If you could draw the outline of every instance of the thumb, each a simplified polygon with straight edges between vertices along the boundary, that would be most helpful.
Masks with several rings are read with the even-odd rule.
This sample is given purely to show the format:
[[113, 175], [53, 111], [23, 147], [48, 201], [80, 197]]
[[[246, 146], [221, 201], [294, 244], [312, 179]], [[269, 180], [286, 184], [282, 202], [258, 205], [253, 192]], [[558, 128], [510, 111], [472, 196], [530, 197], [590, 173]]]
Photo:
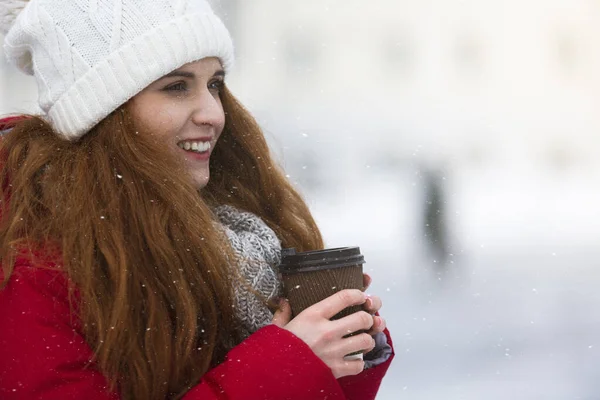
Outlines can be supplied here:
[[272, 323], [273, 324], [281, 328], [282, 328], [290, 322], [292, 314], [291, 308], [287, 299], [280, 299], [279, 306], [275, 313], [273, 318]]

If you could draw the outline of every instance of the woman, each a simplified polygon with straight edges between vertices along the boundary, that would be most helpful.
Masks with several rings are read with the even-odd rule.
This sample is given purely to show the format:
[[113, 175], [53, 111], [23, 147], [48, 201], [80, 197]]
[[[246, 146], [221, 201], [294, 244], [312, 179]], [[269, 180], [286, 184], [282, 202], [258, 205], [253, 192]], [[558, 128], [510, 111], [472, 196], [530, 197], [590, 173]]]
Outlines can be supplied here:
[[[43, 117], [25, 117], [1, 121], [0, 128], [6, 131], [2, 140], [0, 255], [4, 275], [0, 292], [0, 398], [5, 399], [265, 399], [373, 399], [392, 359], [391, 341], [383, 319], [377, 315], [382, 300], [355, 290], [342, 291], [292, 318], [288, 303], [279, 300], [280, 284], [273, 268], [279, 261], [281, 246], [307, 250], [323, 248], [321, 235], [303, 200], [275, 166], [258, 125], [224, 86], [224, 76], [231, 66], [233, 52], [229, 33], [203, 0], [34, 0], [28, 1], [0, 0], [0, 18], [8, 59], [37, 79]], [[366, 310], [333, 322], [328, 319], [346, 307], [362, 303]], [[365, 351], [365, 360], [344, 361], [346, 353]], [[347, 333], [363, 329], [369, 332], [345, 339]]]

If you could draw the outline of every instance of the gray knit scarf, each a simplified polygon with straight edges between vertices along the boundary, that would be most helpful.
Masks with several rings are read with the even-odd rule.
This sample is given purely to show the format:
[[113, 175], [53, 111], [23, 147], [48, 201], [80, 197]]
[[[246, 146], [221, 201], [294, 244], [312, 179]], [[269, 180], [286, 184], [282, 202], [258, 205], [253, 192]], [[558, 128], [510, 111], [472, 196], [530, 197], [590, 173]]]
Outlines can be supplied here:
[[[248, 212], [241, 211], [231, 206], [219, 206], [214, 211], [236, 254], [239, 264], [241, 275], [251, 286], [255, 290], [267, 299], [271, 299], [279, 296], [281, 292], [281, 285], [275, 268], [279, 264], [281, 255], [281, 243], [271, 228], [261, 219], [257, 216]], [[255, 294], [238, 285], [235, 289], [235, 306], [236, 314], [242, 325], [242, 332], [245, 338], [262, 327], [272, 322], [273, 314]]]

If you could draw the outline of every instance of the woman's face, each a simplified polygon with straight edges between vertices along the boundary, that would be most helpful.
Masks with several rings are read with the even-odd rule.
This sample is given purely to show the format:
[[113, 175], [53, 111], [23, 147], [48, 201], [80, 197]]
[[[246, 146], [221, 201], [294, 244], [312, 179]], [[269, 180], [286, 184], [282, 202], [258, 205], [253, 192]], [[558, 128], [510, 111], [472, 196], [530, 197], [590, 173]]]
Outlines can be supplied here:
[[224, 84], [224, 72], [218, 58], [206, 58], [199, 61], [189, 63], [157, 80], [139, 93], [132, 100], [130, 109], [134, 119], [151, 132], [165, 138], [169, 146], [183, 157], [197, 188], [202, 189], [209, 181], [209, 158], [224, 127], [225, 117], [219, 94]]

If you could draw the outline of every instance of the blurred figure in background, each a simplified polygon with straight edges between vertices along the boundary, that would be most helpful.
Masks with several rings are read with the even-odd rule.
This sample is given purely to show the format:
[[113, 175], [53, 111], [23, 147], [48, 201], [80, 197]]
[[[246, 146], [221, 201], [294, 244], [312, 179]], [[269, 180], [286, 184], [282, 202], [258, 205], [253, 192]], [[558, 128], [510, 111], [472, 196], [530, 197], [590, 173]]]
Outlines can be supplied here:
[[443, 270], [446, 266], [449, 256], [446, 209], [443, 180], [440, 172], [425, 169], [423, 173], [424, 191], [423, 222], [423, 230], [429, 250], [433, 257], [433, 261], [438, 270]]

